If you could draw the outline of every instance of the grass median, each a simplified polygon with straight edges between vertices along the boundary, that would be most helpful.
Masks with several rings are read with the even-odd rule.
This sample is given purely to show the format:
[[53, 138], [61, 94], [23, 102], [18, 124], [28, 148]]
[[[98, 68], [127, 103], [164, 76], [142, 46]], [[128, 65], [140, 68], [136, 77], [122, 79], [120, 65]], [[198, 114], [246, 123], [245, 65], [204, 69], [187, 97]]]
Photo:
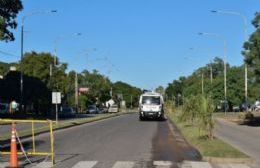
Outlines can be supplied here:
[[[63, 129], [83, 124], [101, 120], [105, 119], [122, 115], [131, 113], [135, 113], [131, 111], [123, 111], [125, 112], [113, 113], [109, 113], [101, 114], [91, 117], [80, 118], [68, 120], [64, 120], [59, 122], [58, 124], [54, 124], [53, 126], [53, 130], [56, 130]], [[48, 124], [45, 125], [47, 126], [36, 127], [35, 130], [35, 135], [42, 133], [49, 132], [50, 129]], [[32, 131], [31, 128], [29, 128], [18, 132], [20, 137], [29, 137], [32, 135]], [[0, 141], [5, 141], [10, 139], [10, 132], [6, 132], [8, 133], [1, 134], [0, 137]], [[19, 125], [18, 126], [19, 128]]]
[[171, 110], [167, 114], [170, 120], [172, 120], [180, 130], [181, 131], [183, 135], [189, 143], [198, 149], [203, 157], [207, 157], [228, 158], [242, 158], [246, 159], [249, 158], [248, 156], [230, 145], [219, 139], [215, 137], [211, 140], [207, 139], [204, 132], [197, 127], [193, 125], [183, 122], [180, 121], [177, 114]]

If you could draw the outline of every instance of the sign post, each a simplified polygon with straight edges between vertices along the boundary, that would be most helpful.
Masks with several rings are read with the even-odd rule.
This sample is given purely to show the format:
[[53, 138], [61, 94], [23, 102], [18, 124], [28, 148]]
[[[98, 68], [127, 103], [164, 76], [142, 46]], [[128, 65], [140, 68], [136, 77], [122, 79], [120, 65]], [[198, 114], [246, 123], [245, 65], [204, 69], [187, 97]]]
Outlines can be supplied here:
[[52, 92], [52, 104], [55, 104], [56, 108], [56, 122], [58, 125], [58, 104], [61, 104], [61, 92]]

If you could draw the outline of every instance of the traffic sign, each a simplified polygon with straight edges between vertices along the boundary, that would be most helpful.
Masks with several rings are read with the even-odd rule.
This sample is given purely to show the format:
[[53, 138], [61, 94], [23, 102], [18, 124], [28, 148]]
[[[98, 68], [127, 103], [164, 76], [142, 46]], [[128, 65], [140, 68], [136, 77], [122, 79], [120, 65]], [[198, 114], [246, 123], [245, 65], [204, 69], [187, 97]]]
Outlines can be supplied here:
[[61, 104], [61, 92], [52, 92], [52, 104]]

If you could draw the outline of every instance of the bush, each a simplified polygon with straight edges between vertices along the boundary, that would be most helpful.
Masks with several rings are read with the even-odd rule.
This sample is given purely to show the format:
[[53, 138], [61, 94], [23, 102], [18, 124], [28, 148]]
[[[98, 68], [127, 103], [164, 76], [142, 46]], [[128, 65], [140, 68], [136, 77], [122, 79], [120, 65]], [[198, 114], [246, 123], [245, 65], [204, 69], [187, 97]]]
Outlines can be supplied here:
[[[182, 111], [182, 113], [180, 116], [180, 120], [199, 127], [199, 130], [202, 130], [206, 132], [207, 136], [209, 139], [213, 139], [214, 120], [213, 119], [212, 115], [214, 111], [214, 106], [215, 108], [213, 101], [210, 97], [206, 97], [203, 95], [199, 95], [195, 96], [191, 96], [185, 99]], [[194, 124], [195, 122], [196, 120], [196, 125]]]

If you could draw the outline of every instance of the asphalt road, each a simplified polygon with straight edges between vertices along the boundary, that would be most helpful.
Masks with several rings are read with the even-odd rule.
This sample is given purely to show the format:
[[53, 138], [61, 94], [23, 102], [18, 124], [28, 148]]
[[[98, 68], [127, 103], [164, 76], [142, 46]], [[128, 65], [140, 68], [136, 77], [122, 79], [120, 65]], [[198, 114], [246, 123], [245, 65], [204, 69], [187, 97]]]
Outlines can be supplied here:
[[[201, 157], [199, 153], [186, 142], [176, 127], [167, 120], [165, 121], [139, 121], [137, 114], [128, 114], [99, 121], [73, 127], [55, 132], [55, 147], [56, 161], [55, 168], [214, 168], [250, 168], [245, 165], [233, 165], [229, 164], [225, 165], [217, 165], [213, 166], [209, 163], [205, 162], [200, 162]], [[36, 145], [36, 152], [46, 152], [50, 151], [49, 138], [49, 134], [42, 134], [37, 136]], [[34, 161], [34, 164], [27, 164], [25, 168], [50, 168], [50, 158], [38, 158], [34, 157], [30, 160]], [[0, 156], [0, 168], [4, 167], [4, 165], [8, 165], [8, 157], [4, 158]], [[23, 143], [26, 150], [31, 149], [31, 141]], [[19, 158], [20, 161], [25, 160], [24, 156], [23, 158]]]
[[218, 127], [216, 127], [215, 134], [220, 138], [234, 146], [247, 154], [256, 161], [255, 168], [259, 168], [260, 166], [260, 128], [259, 126], [255, 126], [239, 125], [235, 123], [229, 122], [223, 119], [217, 119]]
[[[121, 116], [112, 118], [101, 121], [86, 124], [55, 132], [55, 143], [56, 163], [55, 167], [60, 168], [70, 168], [82, 162], [86, 162], [86, 164], [96, 163], [95, 167], [106, 168], [112, 167], [117, 162], [121, 168], [120, 164], [125, 164], [129, 165], [134, 164], [139, 167], [152, 167], [154, 161], [158, 161], [159, 164], [164, 164], [170, 161], [172, 165], [171, 167], [177, 167], [177, 163], [178, 163], [184, 160], [200, 160], [200, 156], [198, 152], [187, 144], [186, 142], [177, 131], [176, 128], [171, 126], [168, 121], [139, 121], [137, 114], [128, 114]], [[44, 134], [37, 137], [37, 151], [47, 151], [51, 148], [48, 143], [49, 135]], [[25, 142], [24, 145], [27, 149], [32, 147]], [[172, 134], [174, 130], [176, 134]], [[87, 167], [85, 164], [83, 167]]]

